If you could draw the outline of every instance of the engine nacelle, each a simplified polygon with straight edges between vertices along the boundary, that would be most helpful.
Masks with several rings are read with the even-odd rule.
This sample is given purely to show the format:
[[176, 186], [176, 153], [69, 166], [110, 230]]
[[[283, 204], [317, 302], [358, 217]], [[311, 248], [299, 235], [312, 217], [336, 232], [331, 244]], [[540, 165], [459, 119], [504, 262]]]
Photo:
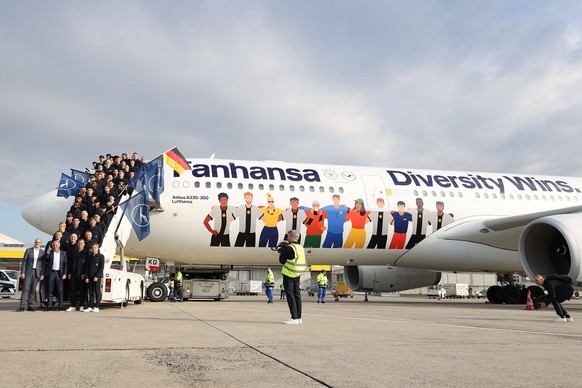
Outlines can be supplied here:
[[349, 287], [355, 291], [378, 292], [394, 292], [434, 285], [439, 284], [441, 277], [441, 273], [432, 271], [391, 266], [344, 266], [344, 272]]
[[581, 266], [582, 230], [582, 214], [566, 214], [540, 218], [532, 222], [525, 227], [520, 238], [519, 253], [521, 262], [528, 276], [532, 277], [538, 274], [566, 274], [578, 282], [582, 282]]

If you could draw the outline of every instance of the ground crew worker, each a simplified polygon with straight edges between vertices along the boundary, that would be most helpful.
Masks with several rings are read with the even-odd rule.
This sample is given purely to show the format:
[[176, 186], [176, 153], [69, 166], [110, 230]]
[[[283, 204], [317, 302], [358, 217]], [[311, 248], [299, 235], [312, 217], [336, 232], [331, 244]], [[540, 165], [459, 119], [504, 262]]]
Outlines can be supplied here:
[[169, 300], [172, 302], [174, 302], [174, 280], [171, 276], [168, 282], [169, 292]]
[[303, 247], [297, 243], [300, 234], [296, 230], [292, 230], [287, 233], [287, 240], [289, 244], [279, 245], [278, 253], [280, 254], [279, 261], [282, 265], [283, 282], [291, 317], [292, 318], [283, 322], [285, 324], [302, 324], [301, 316], [302, 308], [300, 282], [300, 274], [306, 270], [306, 264], [305, 253]]
[[182, 302], [182, 284], [183, 276], [179, 268], [178, 269], [177, 267], [176, 272], [174, 279], [174, 287], [175, 299], [180, 302]]
[[281, 283], [280, 286], [280, 300], [284, 300], [285, 298], [285, 289], [283, 283]]
[[544, 302], [541, 302], [539, 307], [545, 307], [550, 304], [552, 304], [557, 314], [557, 316], [552, 320], [555, 322], [572, 322], [573, 320], [569, 313], [565, 310], [561, 304], [562, 301], [569, 300], [572, 296], [574, 291], [571, 285], [573, 280], [569, 276], [558, 274], [552, 274], [548, 275], [544, 278], [543, 276], [538, 274], [533, 279], [534, 283], [539, 286], [542, 286], [547, 292], [547, 294]]
[[265, 285], [266, 294], [268, 298], [268, 302], [266, 303], [273, 303], [273, 297], [274, 279], [274, 275], [271, 269], [267, 267], [267, 272], [266, 276]]
[[325, 268], [317, 276], [316, 280], [318, 284], [318, 303], [325, 303], [325, 296], [328, 283], [328, 281]]

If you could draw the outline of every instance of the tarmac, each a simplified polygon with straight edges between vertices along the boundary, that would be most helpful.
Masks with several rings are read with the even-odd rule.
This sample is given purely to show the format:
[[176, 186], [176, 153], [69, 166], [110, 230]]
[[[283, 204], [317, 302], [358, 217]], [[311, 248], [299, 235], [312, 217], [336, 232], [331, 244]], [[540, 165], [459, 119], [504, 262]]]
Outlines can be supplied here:
[[582, 385], [579, 369], [582, 340], [582, 300], [572, 300], [564, 304], [575, 322], [557, 323], [551, 321], [556, 315], [551, 307], [538, 311], [526, 311], [523, 305], [493, 305], [480, 300], [432, 300], [419, 296], [370, 296], [368, 303], [359, 295], [336, 302], [330, 297], [325, 304], [317, 304], [314, 297], [303, 296], [303, 325], [282, 325], [289, 315], [285, 300], [267, 305], [265, 295], [252, 297], [233, 296], [222, 302], [198, 301], [131, 304], [123, 309], [113, 305], [103, 307], [99, 313], [28, 311], [16, 313], [18, 300], [0, 299], [0, 319], [2, 323], [1, 376], [2, 385], [14, 387], [150, 387], [157, 386], [180, 387], [436, 387], [523, 387], [528, 386], [561, 387]]

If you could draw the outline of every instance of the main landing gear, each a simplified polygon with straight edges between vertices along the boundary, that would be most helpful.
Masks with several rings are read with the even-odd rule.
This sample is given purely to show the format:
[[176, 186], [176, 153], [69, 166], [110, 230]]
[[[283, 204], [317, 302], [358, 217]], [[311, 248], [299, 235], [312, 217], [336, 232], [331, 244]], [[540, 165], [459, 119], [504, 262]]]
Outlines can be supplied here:
[[500, 304], [525, 304], [526, 302], [528, 291], [531, 292], [531, 297], [535, 299], [537, 297], [543, 295], [543, 291], [541, 287], [534, 285], [527, 287], [515, 283], [513, 274], [498, 274], [498, 281], [503, 285], [495, 285], [490, 287], [487, 291], [487, 298], [491, 303]]

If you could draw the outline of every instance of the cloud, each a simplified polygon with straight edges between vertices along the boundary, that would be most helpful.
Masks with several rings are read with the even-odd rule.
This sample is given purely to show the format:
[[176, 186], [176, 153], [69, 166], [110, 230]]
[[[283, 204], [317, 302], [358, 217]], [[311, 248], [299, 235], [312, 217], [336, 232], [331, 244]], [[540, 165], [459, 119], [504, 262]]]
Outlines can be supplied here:
[[197, 2], [177, 1], [172, 4], [131, 2], [0, 4], [0, 59], [0, 122], [3, 138], [0, 148], [1, 179], [0, 201], [23, 204], [38, 192], [53, 189], [61, 172], [90, 165], [99, 153], [136, 151], [150, 159], [177, 145], [185, 155], [204, 158], [214, 153], [220, 158], [297, 161], [346, 164], [563, 175], [581, 175], [582, 167], [571, 161], [582, 145], [578, 129], [581, 117], [581, 6], [576, 2], [547, 3], [467, 2], [428, 1], [420, 3], [368, 2]]

